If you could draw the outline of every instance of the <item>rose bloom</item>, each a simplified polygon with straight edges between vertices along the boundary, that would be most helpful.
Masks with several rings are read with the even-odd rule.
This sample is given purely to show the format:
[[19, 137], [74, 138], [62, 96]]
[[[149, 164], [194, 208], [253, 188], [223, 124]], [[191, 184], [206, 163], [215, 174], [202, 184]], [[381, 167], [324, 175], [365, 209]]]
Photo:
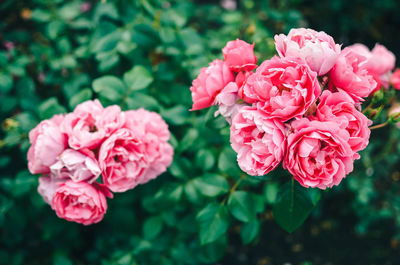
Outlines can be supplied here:
[[392, 73], [391, 79], [390, 81], [394, 88], [398, 90], [400, 90], [400, 69], [396, 69], [393, 74]]
[[83, 181], [81, 182], [76, 182], [69, 180], [59, 186], [53, 196], [51, 205], [53, 210], [54, 210], [59, 218], [87, 225], [100, 222], [102, 220], [107, 209], [107, 203], [105, 195], [100, 189], [96, 189], [96, 187]]
[[62, 127], [64, 132], [69, 136], [68, 142], [70, 147], [74, 149], [90, 148], [92, 149], [98, 147], [102, 141], [117, 129], [121, 127], [125, 120], [124, 117], [124, 113], [120, 110], [119, 106], [114, 105], [103, 109], [103, 107], [97, 99], [93, 101], [87, 101], [78, 105], [73, 112], [66, 115], [66, 117]]
[[286, 145], [285, 127], [283, 123], [275, 119], [270, 119], [263, 113], [252, 107], [243, 107], [236, 116], [234, 116], [231, 127], [230, 139], [232, 147], [237, 153], [237, 160], [241, 169], [250, 175], [257, 176], [261, 176], [266, 174], [276, 168], [282, 160], [284, 156]]
[[254, 54], [254, 44], [250, 44], [242, 40], [237, 39], [234, 41], [229, 41], [226, 45], [222, 50], [224, 56], [224, 60], [231, 70], [237, 72], [244, 70], [246, 71], [250, 71], [257, 67], [257, 58]]
[[359, 43], [347, 47], [358, 53], [366, 58], [365, 64], [363, 66], [374, 78], [378, 84], [374, 92], [380, 89], [381, 85], [388, 89], [390, 78], [390, 72], [394, 69], [395, 65], [395, 56], [393, 53], [386, 49], [386, 47], [377, 43], [371, 52], [365, 45]]
[[124, 128], [117, 131], [104, 141], [100, 148], [99, 155], [99, 164], [102, 171], [102, 179], [104, 184], [113, 192], [123, 192], [134, 187], [139, 184], [139, 180], [145, 173], [148, 166], [148, 162], [145, 153], [144, 146], [134, 132]]
[[[127, 120], [124, 127], [140, 135], [140, 140], [144, 143], [146, 156], [150, 166], [144, 175], [139, 179], [139, 183], [143, 184], [156, 177], [162, 173], [165, 172], [172, 162], [173, 156], [173, 148], [168, 142], [170, 135], [167, 124], [158, 113], [148, 111], [142, 108], [137, 110], [131, 110], [126, 112]], [[140, 134], [137, 130], [140, 129]]]
[[59, 155], [57, 162], [50, 167], [52, 174], [57, 178], [67, 178], [71, 179], [76, 182], [86, 180], [89, 184], [96, 180], [99, 175], [100, 175], [101, 171], [95, 158], [94, 157], [90, 157], [78, 151], [71, 149], [66, 149], [63, 153]]
[[[356, 109], [350, 97], [344, 92], [331, 93], [330, 91], [324, 91], [320, 98], [316, 116], [321, 121], [336, 121], [340, 126], [348, 131], [350, 137], [348, 142], [353, 151], [357, 152], [362, 150], [369, 144], [370, 130], [368, 127], [373, 123], [366, 116]], [[359, 158], [358, 153], [355, 158]]]
[[347, 141], [350, 139], [349, 132], [339, 127], [337, 123], [328, 121], [324, 122], [315, 120], [311, 121], [306, 118], [293, 121], [291, 124], [293, 131], [288, 137], [288, 142], [286, 155], [282, 166], [289, 171], [302, 186], [323, 189], [329, 188], [340, 183], [345, 176], [353, 170], [353, 161], [354, 153]]
[[229, 124], [231, 124], [232, 120], [233, 117], [239, 112], [242, 107], [247, 106], [249, 106], [247, 104], [239, 103], [237, 101], [241, 99], [238, 95], [238, 86], [236, 82], [230, 82], [218, 95], [216, 98], [215, 103], [219, 106], [218, 111], [216, 111], [215, 115], [216, 117], [219, 113], [220, 114], [226, 119]]
[[365, 67], [366, 61], [366, 57], [348, 48], [345, 48], [340, 55], [332, 69], [329, 74], [331, 83], [338, 88], [343, 90], [351, 96], [355, 102], [361, 102], [363, 97], [367, 97], [376, 87], [377, 83], [371, 74], [367, 70]]
[[45, 120], [41, 122], [33, 129], [29, 133], [29, 140], [31, 145], [28, 151], [27, 157], [28, 161], [28, 168], [32, 174], [47, 173], [51, 172], [49, 167], [57, 161], [57, 156], [65, 150], [67, 146], [67, 139], [66, 135], [62, 133], [60, 129], [60, 125], [64, 119], [64, 115], [55, 115], [49, 120]]
[[276, 47], [278, 54], [282, 57], [290, 58], [294, 60], [303, 60], [308, 64], [312, 71], [316, 71], [319, 76], [326, 74], [333, 66], [340, 53], [341, 49], [340, 45], [335, 43], [332, 37], [322, 31], [318, 32], [311, 29], [299, 28], [297, 29], [291, 29], [288, 35], [281, 34], [274, 37]]
[[158, 114], [139, 109], [138, 111], [126, 111], [126, 123], [123, 128], [117, 131], [108, 138], [102, 145], [99, 152], [99, 162], [102, 173], [103, 182], [111, 191], [118, 192], [122, 192], [135, 187], [136, 185], [145, 183], [163, 173], [172, 162], [173, 152], [172, 146], [167, 142], [170, 136], [167, 125]]
[[239, 72], [236, 77], [235, 80], [236, 85], [237, 83], [238, 89], [238, 96], [246, 102], [252, 102], [255, 101], [251, 98], [249, 98], [245, 95], [244, 90], [245, 86], [246, 88], [247, 80], [248, 80], [250, 76], [254, 74], [254, 72], [250, 71], [246, 72]]
[[283, 121], [287, 121], [293, 118], [300, 118], [317, 99], [321, 93], [321, 89], [315, 72], [311, 71], [307, 65], [284, 59], [275, 56], [270, 60], [266, 60], [259, 66], [254, 74], [249, 76], [244, 86], [243, 91], [248, 103], [256, 103], [258, 108], [266, 113], [269, 118], [275, 118]]
[[38, 192], [42, 197], [47, 204], [51, 204], [54, 195], [58, 187], [62, 184], [68, 180], [69, 179], [56, 178], [51, 176], [51, 175], [49, 176], [43, 176], [39, 178], [39, 181]]
[[191, 110], [197, 110], [209, 107], [214, 103], [215, 98], [222, 89], [230, 82], [234, 80], [234, 75], [227, 64], [220, 60], [217, 59], [211, 62], [208, 67], [201, 68], [199, 76], [192, 82], [190, 89], [192, 95], [193, 105]]

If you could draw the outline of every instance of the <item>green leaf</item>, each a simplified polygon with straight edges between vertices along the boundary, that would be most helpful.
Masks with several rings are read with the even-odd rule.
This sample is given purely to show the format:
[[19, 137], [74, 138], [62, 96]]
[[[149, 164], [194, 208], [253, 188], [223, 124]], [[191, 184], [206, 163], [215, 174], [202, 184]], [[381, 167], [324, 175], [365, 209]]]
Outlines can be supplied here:
[[281, 187], [277, 200], [273, 207], [273, 214], [275, 219], [280, 226], [285, 230], [290, 233], [294, 231], [301, 226], [311, 212], [314, 207], [314, 205], [308, 194], [307, 190], [296, 183], [295, 184], [293, 179], [291, 183], [287, 183]]
[[317, 205], [321, 197], [321, 191], [319, 189], [315, 188], [308, 188], [307, 191], [309, 196], [311, 200], [315, 207]]
[[213, 153], [209, 150], [205, 149], [201, 149], [196, 155], [196, 160], [195, 162], [197, 167], [201, 168], [204, 171], [210, 170], [214, 165], [215, 163], [215, 158]]
[[204, 209], [199, 212], [196, 218], [199, 224], [200, 228], [200, 243], [203, 245], [216, 241], [220, 237], [225, 234], [229, 226], [229, 216], [228, 211], [226, 207], [217, 203], [212, 203], [207, 205]]
[[112, 102], [117, 102], [121, 100], [126, 90], [126, 88], [124, 84], [121, 80], [114, 76], [104, 76], [94, 80], [92, 84], [93, 88], [93, 90], [101, 96], [101, 97], [111, 101]]
[[39, 115], [41, 119], [46, 119], [50, 118], [54, 115], [56, 114], [65, 113], [66, 111], [65, 107], [59, 104], [57, 98], [53, 97], [45, 101], [40, 105], [39, 106]]
[[92, 98], [92, 93], [91, 89], [87, 88], [85, 88], [72, 96], [72, 97], [69, 101], [69, 106], [73, 109], [79, 104]]
[[95, 44], [92, 50], [93, 53], [107, 52], [112, 50], [117, 47], [119, 40], [120, 42], [122, 32], [120, 31], [115, 31], [107, 35], [102, 38], [97, 42]]
[[79, 16], [80, 12], [80, 7], [79, 3], [75, 2], [71, 2], [64, 5], [58, 10], [59, 12], [59, 16], [64, 20], [71, 20]]
[[154, 216], [156, 217], [151, 217], [147, 219], [144, 223], [143, 230], [144, 238], [149, 240], [153, 239], [161, 232], [163, 224], [162, 218], [158, 216]]
[[[190, 256], [191, 261], [194, 257], [197, 257], [198, 262], [194, 262], [192, 261], [192, 264], [214, 264], [218, 263], [219, 260], [221, 260], [225, 253], [227, 248], [227, 238], [226, 236], [222, 236], [215, 241], [209, 244], [204, 245], [200, 248], [196, 248], [195, 253]], [[182, 264], [186, 264], [185, 260]]]
[[153, 82], [153, 78], [151, 74], [144, 66], [138, 65], [136, 66], [135, 66], [130, 70], [124, 74], [123, 79], [125, 83], [130, 90], [139, 90], [143, 89], [147, 87]]
[[6, 52], [7, 51], [0, 51], [0, 65], [2, 66], [6, 64], [7, 64], [7, 63], [9, 60], [8, 56]]
[[132, 41], [138, 45], [140, 47], [147, 48], [152, 47], [156, 44], [158, 43], [158, 37], [159, 37], [157, 33], [153, 27], [147, 24], [138, 24], [133, 27], [132, 34]]
[[117, 46], [116, 48], [118, 52], [125, 55], [130, 53], [131, 52], [138, 47], [136, 43], [132, 43], [129, 39], [129, 41], [120, 41]]
[[169, 191], [167, 198], [170, 201], [174, 202], [178, 202], [180, 199], [182, 195], [183, 191], [183, 186], [181, 185], [177, 185], [177, 186], [170, 190]]
[[231, 176], [238, 176], [242, 172], [238, 166], [236, 153], [230, 147], [226, 147], [221, 153], [219, 157], [218, 163], [218, 167], [220, 171], [225, 173]]
[[51, 16], [49, 11], [41, 9], [35, 9], [32, 11], [31, 18], [32, 20], [40, 22], [48, 22], [50, 20]]
[[191, 180], [186, 183], [184, 187], [184, 191], [187, 198], [193, 203], [197, 203], [201, 202], [201, 199], [202, 197], [195, 185], [194, 180]]
[[187, 149], [191, 147], [193, 147], [193, 143], [197, 140], [198, 140], [199, 133], [197, 129], [192, 128], [188, 130], [185, 135], [182, 139], [179, 147], [180, 151], [186, 150]]
[[136, 92], [131, 94], [129, 98], [126, 99], [126, 103], [128, 108], [130, 109], [145, 108], [149, 110], [156, 110], [158, 111], [160, 106], [158, 102], [155, 98], [143, 93]]
[[171, 9], [164, 10], [166, 11], [162, 13], [161, 20], [164, 24], [169, 25], [173, 25], [179, 28], [181, 28], [186, 24], [187, 18], [187, 14], [184, 12], [178, 12], [178, 10], [170, 8]]
[[0, 92], [2, 93], [6, 93], [10, 91], [12, 87], [13, 83], [13, 80], [11, 76], [9, 75], [3, 74], [5, 73], [0, 73]]
[[49, 38], [53, 40], [55, 39], [63, 32], [65, 25], [62, 21], [56, 20], [58, 21], [53, 21], [48, 24], [47, 23], [46, 31]]
[[134, 255], [136, 255], [142, 252], [147, 250], [151, 250], [152, 245], [151, 242], [150, 242], [146, 240], [141, 240], [135, 244], [135, 248], [133, 252]]
[[11, 158], [7, 156], [0, 156], [0, 168], [4, 168], [6, 166], [11, 162]]
[[57, 251], [57, 252], [53, 254], [53, 264], [62, 265], [73, 265], [73, 264], [65, 253], [60, 252], [62, 251]]
[[[63, 37], [59, 39], [57, 43], [56, 41], [57, 48], [61, 51], [59, 52], [65, 53], [70, 53], [72, 49], [72, 45], [70, 40], [67, 38], [65, 37]], [[68, 56], [69, 55], [65, 54], [64, 56]]]
[[25, 170], [24, 171], [20, 171], [16, 176], [14, 181], [13, 194], [15, 196], [20, 196], [27, 193], [35, 188], [37, 184], [37, 176], [32, 175], [29, 171]]
[[161, 27], [159, 34], [160, 32], [160, 39], [165, 43], [171, 43], [175, 41], [176, 39], [175, 30], [173, 28], [169, 27], [163, 27], [162, 29]]
[[257, 218], [256, 217], [255, 201], [252, 194], [248, 192], [242, 191], [234, 191], [229, 197], [228, 203], [228, 207], [233, 216], [240, 221], [245, 222], [249, 222]]
[[274, 204], [277, 198], [279, 189], [279, 184], [277, 183], [267, 183], [264, 188], [264, 196], [266, 203], [271, 204], [271, 205]]
[[186, 178], [185, 173], [182, 167], [179, 162], [180, 160], [176, 158], [175, 158], [168, 169], [169, 172], [174, 176], [181, 179]]
[[241, 235], [240, 233], [243, 243], [244, 244], [248, 244], [252, 242], [257, 236], [259, 234], [260, 228], [260, 222], [256, 219], [255, 219], [250, 222], [244, 223], [241, 229]]
[[178, 105], [166, 110], [162, 109], [161, 115], [165, 118], [167, 122], [176, 125], [181, 125], [185, 123], [188, 119], [188, 113], [189, 113], [186, 107], [182, 105]]
[[213, 197], [223, 194], [229, 191], [229, 184], [227, 180], [223, 177], [219, 175], [213, 174], [208, 174], [203, 177], [194, 180], [194, 184], [200, 193], [204, 195], [204, 196]]
[[117, 9], [113, 3], [107, 2], [104, 2], [97, 4], [95, 9], [93, 19], [96, 23], [97, 24], [100, 20], [100, 19], [104, 17], [108, 17], [116, 20], [120, 17], [119, 16]]
[[186, 28], [181, 31], [180, 37], [182, 41], [185, 48], [185, 52], [189, 55], [198, 55], [204, 52], [203, 40], [201, 37], [194, 29], [190, 28]]
[[32, 129], [37, 125], [37, 121], [36, 120], [30, 112], [21, 112], [15, 116], [15, 121], [17, 121], [20, 129], [25, 132], [29, 132]]

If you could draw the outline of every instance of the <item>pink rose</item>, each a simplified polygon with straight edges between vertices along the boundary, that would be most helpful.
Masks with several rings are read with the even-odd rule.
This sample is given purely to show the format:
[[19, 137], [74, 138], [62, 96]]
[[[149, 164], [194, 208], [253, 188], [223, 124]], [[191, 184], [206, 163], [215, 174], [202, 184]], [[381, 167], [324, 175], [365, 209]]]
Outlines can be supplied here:
[[143, 184], [156, 177], [167, 170], [167, 169], [172, 162], [173, 156], [173, 148], [168, 142], [170, 135], [168, 128], [168, 126], [159, 114], [142, 109], [126, 111], [127, 121], [124, 126], [138, 135], [140, 135], [141, 142], [145, 145], [145, 152], [149, 166], [145, 174], [139, 179], [139, 183]]
[[236, 77], [235, 80], [236, 83], [238, 87], [238, 96], [246, 102], [251, 103], [253, 103], [257, 101], [255, 100], [247, 97], [244, 92], [244, 89], [246, 86], [247, 81], [250, 76], [254, 74], [254, 72], [250, 71], [248, 72], [239, 72]]
[[381, 85], [388, 89], [389, 84], [390, 76], [391, 71], [395, 68], [395, 55], [384, 47], [384, 46], [377, 43], [371, 52], [365, 45], [361, 44], [354, 44], [354, 45], [347, 47], [358, 53], [366, 58], [366, 60], [363, 66], [374, 78], [378, 84], [374, 91], [379, 90]]
[[51, 205], [53, 210], [54, 210], [59, 218], [87, 225], [100, 222], [102, 220], [107, 209], [107, 203], [106, 198], [103, 192], [94, 186], [83, 181], [81, 182], [76, 182], [69, 180], [58, 187], [53, 197]]
[[123, 128], [117, 131], [108, 138], [102, 145], [99, 152], [99, 162], [102, 173], [103, 182], [111, 191], [118, 192], [122, 192], [135, 187], [136, 185], [145, 183], [161, 174], [172, 163], [173, 150], [172, 146], [167, 142], [170, 136], [167, 125], [158, 114], [141, 109], [126, 112], [126, 123]]
[[229, 66], [232, 71], [238, 72], [243, 70], [250, 71], [257, 67], [256, 62], [257, 64], [257, 58], [254, 54], [254, 44], [250, 44], [242, 40], [237, 39], [234, 41], [229, 41], [226, 45], [222, 50], [226, 64]]
[[71, 149], [66, 149], [63, 153], [59, 155], [57, 162], [50, 167], [52, 174], [57, 178], [67, 178], [71, 179], [76, 182], [79, 182], [85, 180], [89, 183], [91, 183], [97, 179], [101, 172], [97, 162], [94, 158], [89, 157], [78, 151]]
[[374, 69], [376, 73], [378, 73], [381, 75], [390, 72], [394, 69], [395, 65], [396, 58], [395, 55], [384, 46], [377, 43], [372, 50], [372, 57], [368, 60], [369, 68], [370, 69]]
[[9, 51], [13, 50], [15, 47], [15, 43], [10, 41], [5, 41], [3, 44], [5, 48]]
[[231, 124], [232, 118], [239, 112], [241, 108], [249, 105], [237, 102], [241, 99], [238, 95], [238, 86], [236, 82], [230, 82], [217, 96], [215, 101], [218, 106], [219, 106], [218, 110], [215, 114], [216, 117], [219, 113], [220, 114], [226, 119], [229, 124]]
[[392, 75], [391, 77], [391, 81], [390, 81], [395, 89], [400, 90], [400, 69], [396, 69]]
[[111, 106], [104, 109], [100, 102], [97, 99], [93, 101], [87, 101], [78, 105], [73, 112], [67, 115], [63, 125], [63, 130], [68, 134], [69, 138], [68, 142], [71, 148], [78, 150], [84, 148], [95, 148], [99, 146], [104, 139], [110, 135], [116, 130], [121, 127], [125, 120], [124, 115], [118, 106]]
[[353, 159], [354, 153], [348, 143], [350, 137], [347, 131], [339, 127], [336, 122], [323, 122], [315, 120], [311, 121], [306, 118], [293, 121], [291, 124], [293, 131], [288, 137], [288, 142], [286, 155], [282, 166], [289, 171], [302, 186], [323, 189], [339, 184], [344, 177], [353, 170]]
[[209, 107], [214, 103], [215, 98], [222, 89], [230, 82], [234, 80], [234, 76], [226, 63], [217, 59], [211, 62], [207, 68], [202, 68], [199, 75], [192, 83], [190, 90], [192, 94], [193, 105], [191, 110], [197, 110]]
[[91, 3], [89, 2], [83, 2], [80, 6], [80, 11], [83, 13], [89, 11], [91, 8]]
[[[347, 130], [350, 137], [348, 142], [353, 151], [357, 152], [362, 150], [369, 144], [370, 130], [368, 127], [373, 123], [367, 117], [357, 110], [348, 94], [341, 92], [332, 93], [329, 91], [324, 91], [320, 98], [320, 102], [317, 111], [317, 118], [321, 121], [333, 121], [338, 123], [340, 127]], [[358, 153], [355, 158], [359, 158]]]
[[125, 122], [125, 112], [122, 112], [119, 106], [117, 105], [113, 105], [105, 108], [98, 120], [97, 122], [97, 126], [102, 129], [105, 133], [106, 137], [107, 137], [113, 133], [113, 132], [122, 127]]
[[244, 86], [243, 91], [244, 95], [249, 99], [248, 103], [256, 103], [258, 109], [264, 111], [269, 118], [275, 118], [283, 121], [287, 121], [293, 118], [300, 118], [317, 99], [321, 93], [321, 89], [315, 72], [311, 71], [307, 65], [284, 59], [275, 56], [271, 59], [265, 61], [259, 66], [254, 74], [248, 77], [247, 81]]
[[283, 123], [275, 119], [270, 119], [254, 107], [243, 107], [236, 116], [234, 116], [231, 127], [230, 141], [233, 149], [238, 153], [237, 158], [238, 163], [241, 169], [250, 175], [261, 176], [266, 174], [276, 168], [282, 160], [284, 156], [286, 145], [285, 127]]
[[46, 203], [51, 204], [53, 197], [56, 192], [57, 188], [63, 183], [67, 181], [67, 179], [58, 178], [54, 178], [50, 176], [43, 176], [39, 178], [39, 180], [38, 193], [41, 195]]
[[49, 120], [45, 120], [39, 123], [34, 129], [30, 131], [29, 138], [31, 145], [28, 151], [28, 168], [32, 174], [49, 173], [50, 171], [49, 167], [57, 161], [57, 156], [65, 150], [67, 146], [67, 140], [66, 135], [63, 134], [60, 129], [60, 124], [64, 119], [64, 115], [55, 115]]
[[297, 60], [304, 61], [308, 64], [312, 71], [315, 71], [320, 76], [325, 74], [330, 71], [340, 53], [341, 48], [340, 45], [336, 44], [331, 36], [322, 31], [318, 32], [311, 29], [299, 28], [297, 29], [291, 29], [288, 35], [281, 34], [274, 37], [277, 51], [281, 57], [291, 58], [293, 60]]
[[149, 167], [143, 144], [141, 142], [139, 137], [132, 131], [123, 128], [118, 130], [107, 139], [103, 143], [100, 148], [99, 155], [99, 164], [102, 171], [102, 179], [104, 184], [113, 192], [123, 192], [134, 187], [140, 183], [139, 179], [145, 174], [147, 168]]
[[349, 94], [354, 100], [356, 102], [362, 101], [362, 98], [367, 96], [376, 88], [377, 84], [372, 75], [371, 76], [365, 67], [366, 61], [366, 57], [348, 48], [345, 48], [340, 55], [332, 69], [329, 74], [331, 83], [338, 88], [343, 90]]

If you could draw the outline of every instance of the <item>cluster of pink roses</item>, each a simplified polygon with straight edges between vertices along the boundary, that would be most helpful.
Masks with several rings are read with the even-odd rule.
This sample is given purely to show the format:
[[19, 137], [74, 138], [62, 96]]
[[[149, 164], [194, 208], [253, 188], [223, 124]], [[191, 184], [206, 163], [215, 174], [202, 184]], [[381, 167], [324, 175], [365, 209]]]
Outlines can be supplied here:
[[323, 32], [317, 32], [311, 29], [300, 28], [291, 30], [287, 36], [282, 34], [275, 36], [276, 49], [279, 55], [263, 62], [257, 67], [257, 59], [253, 51], [254, 46], [241, 40], [231, 41], [222, 49], [224, 61], [216, 59], [206, 68], [201, 69], [199, 76], [194, 80], [191, 88], [193, 103], [192, 111], [215, 105], [219, 106], [218, 113], [224, 116], [230, 124], [230, 138], [232, 147], [237, 153], [237, 160], [241, 169], [251, 175], [264, 175], [273, 170], [282, 162], [284, 168], [288, 170], [301, 185], [323, 189], [339, 184], [344, 177], [353, 170], [353, 162], [360, 157], [358, 153], [368, 145], [370, 133], [368, 126], [372, 123], [360, 110], [363, 99], [383, 87], [388, 87], [391, 73], [395, 64], [395, 56], [383, 46], [378, 44], [371, 51], [362, 44], [358, 44], [342, 49], [340, 45], [335, 43], [332, 37]]
[[51, 119], [43, 121], [28, 134], [31, 146], [28, 152], [28, 166], [31, 174], [40, 174], [38, 191], [60, 218], [87, 225], [101, 221], [107, 209], [106, 197], [113, 198], [112, 192], [123, 192], [133, 188], [139, 184], [143, 184], [163, 173], [172, 162], [173, 148], [168, 142], [170, 135], [167, 124], [158, 114], [141, 109], [122, 112], [117, 105], [104, 108], [98, 100], [84, 102], [77, 106], [73, 112], [65, 115], [55, 115]]

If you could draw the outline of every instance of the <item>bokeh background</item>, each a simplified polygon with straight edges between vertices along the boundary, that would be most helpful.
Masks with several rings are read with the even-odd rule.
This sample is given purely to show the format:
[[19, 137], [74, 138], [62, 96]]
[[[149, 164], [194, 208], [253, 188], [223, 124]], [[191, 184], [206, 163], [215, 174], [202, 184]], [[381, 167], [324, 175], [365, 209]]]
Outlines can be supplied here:
[[[251, 264], [258, 265], [281, 264], [324, 265], [349, 264], [400, 264], [400, 130], [394, 126], [373, 131], [369, 147], [361, 153], [362, 158], [356, 162], [354, 171], [337, 187], [321, 193], [321, 199], [309, 217], [299, 229], [290, 234], [281, 229], [273, 219], [271, 208], [276, 199], [278, 187], [291, 179], [289, 175], [280, 170], [261, 181], [243, 175], [236, 165], [235, 156], [229, 145], [229, 128], [222, 118], [213, 118], [214, 109], [190, 113], [191, 100], [189, 86], [201, 68], [216, 57], [222, 58], [221, 49], [227, 41], [238, 38], [255, 43], [256, 54], [260, 62], [275, 54], [273, 39], [274, 34], [287, 32], [294, 27], [307, 27], [325, 31], [345, 46], [358, 42], [365, 43], [370, 49], [378, 41], [400, 57], [400, 0], [266, 0], [216, 1], [158, 0], [74, 1], [51, 0], [2, 0], [0, 7], [0, 264], [122, 264], [159, 264], [164, 265], [187, 264]], [[108, 213], [101, 223], [87, 227], [59, 219], [36, 192], [38, 176], [31, 175], [27, 170], [26, 152], [29, 146], [27, 134], [39, 121], [55, 114], [70, 111], [80, 102], [98, 97], [104, 105], [117, 104], [126, 110], [142, 107], [159, 112], [170, 126], [175, 154], [174, 162], [168, 171], [157, 179], [123, 194], [117, 194], [109, 203]], [[226, 217], [229, 228], [210, 244], [202, 245], [199, 240], [199, 230], [203, 229], [195, 216], [207, 205], [224, 201], [228, 192], [221, 183], [232, 185], [242, 177], [238, 190], [251, 193], [258, 203], [255, 220], [249, 224]], [[384, 109], [376, 122], [384, 121], [387, 113]], [[107, 85], [92, 85], [96, 81]]]

